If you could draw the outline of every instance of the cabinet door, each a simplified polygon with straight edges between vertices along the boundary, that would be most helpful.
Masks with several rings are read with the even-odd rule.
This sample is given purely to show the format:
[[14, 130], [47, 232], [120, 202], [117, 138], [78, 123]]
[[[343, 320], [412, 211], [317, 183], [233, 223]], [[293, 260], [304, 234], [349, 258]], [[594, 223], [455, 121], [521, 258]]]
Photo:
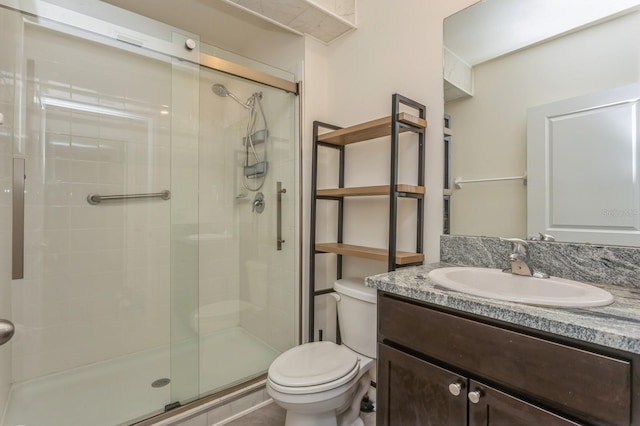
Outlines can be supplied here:
[[566, 426], [579, 424], [561, 417], [483, 384], [470, 380], [469, 385], [469, 395], [474, 392], [478, 392], [479, 401], [469, 396], [469, 426], [511, 426], [515, 425], [522, 426]]
[[[376, 425], [381, 426], [430, 426], [465, 425], [467, 421], [467, 382], [466, 378], [407, 354], [391, 348], [382, 344], [378, 344], [378, 385], [377, 392], [378, 408]], [[459, 384], [459, 393], [456, 397], [448, 390], [451, 384]]]

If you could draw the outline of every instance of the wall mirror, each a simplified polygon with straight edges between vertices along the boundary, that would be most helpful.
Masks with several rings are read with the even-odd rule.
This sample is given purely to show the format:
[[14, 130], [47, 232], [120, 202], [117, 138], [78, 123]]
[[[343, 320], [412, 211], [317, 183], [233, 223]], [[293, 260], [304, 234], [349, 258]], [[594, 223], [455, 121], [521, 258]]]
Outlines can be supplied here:
[[[640, 0], [485, 0], [444, 19], [444, 74], [445, 114], [450, 117], [449, 167], [450, 193], [450, 234], [530, 238], [536, 232], [556, 234], [556, 240], [605, 244], [640, 246], [640, 173], [639, 169], [640, 113]], [[570, 113], [558, 109], [558, 105], [569, 105]]]

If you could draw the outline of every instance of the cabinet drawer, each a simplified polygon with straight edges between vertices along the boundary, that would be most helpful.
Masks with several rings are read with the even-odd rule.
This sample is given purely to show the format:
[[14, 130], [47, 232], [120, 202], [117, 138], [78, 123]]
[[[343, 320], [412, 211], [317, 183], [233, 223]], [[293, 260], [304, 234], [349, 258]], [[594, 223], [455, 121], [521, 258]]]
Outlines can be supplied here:
[[378, 302], [380, 339], [387, 339], [497, 384], [505, 386], [518, 393], [532, 398], [549, 406], [594, 423], [621, 426], [630, 424], [631, 408], [631, 366], [629, 362], [605, 356], [445, 313], [381, 295]]

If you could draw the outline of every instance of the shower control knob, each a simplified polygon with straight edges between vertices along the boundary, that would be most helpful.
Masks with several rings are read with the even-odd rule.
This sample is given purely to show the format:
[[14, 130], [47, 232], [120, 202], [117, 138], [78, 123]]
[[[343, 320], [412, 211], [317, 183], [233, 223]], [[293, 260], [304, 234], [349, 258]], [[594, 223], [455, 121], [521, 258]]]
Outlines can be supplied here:
[[191, 50], [195, 49], [196, 45], [196, 42], [192, 39], [188, 39], [185, 41], [185, 45], [186, 49]]

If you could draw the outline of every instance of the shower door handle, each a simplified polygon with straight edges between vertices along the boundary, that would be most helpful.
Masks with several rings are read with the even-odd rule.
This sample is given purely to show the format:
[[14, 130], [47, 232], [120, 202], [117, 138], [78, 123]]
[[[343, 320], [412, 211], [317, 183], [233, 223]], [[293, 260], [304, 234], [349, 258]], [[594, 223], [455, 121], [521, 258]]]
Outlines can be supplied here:
[[15, 330], [14, 324], [10, 321], [5, 319], [0, 319], [0, 346], [5, 344], [14, 336]]
[[24, 224], [25, 202], [25, 160], [22, 158], [14, 158], [13, 165], [12, 211], [13, 213], [12, 236], [12, 279], [24, 279]]
[[277, 237], [276, 235], [277, 250], [280, 251], [282, 250], [282, 244], [286, 242], [282, 238], [282, 194], [286, 193], [286, 189], [282, 187], [282, 182], [277, 182], [277, 218], [276, 231]]

